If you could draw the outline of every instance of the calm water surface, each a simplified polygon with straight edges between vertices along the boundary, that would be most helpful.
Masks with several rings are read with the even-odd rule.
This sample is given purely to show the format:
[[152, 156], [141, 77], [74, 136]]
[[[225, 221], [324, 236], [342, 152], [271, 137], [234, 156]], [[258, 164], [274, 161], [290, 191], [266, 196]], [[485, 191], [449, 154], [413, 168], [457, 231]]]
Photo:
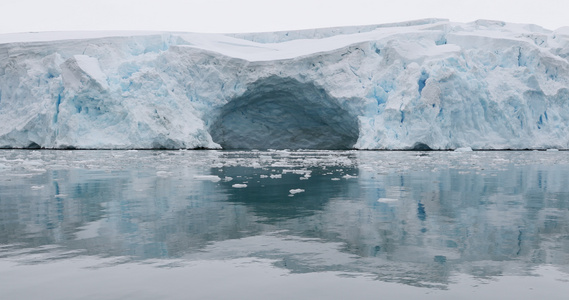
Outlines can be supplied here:
[[421, 152], [291, 151], [241, 152], [209, 151], [30, 151], [0, 150], [0, 291], [2, 299], [409, 299], [565, 299], [569, 293], [569, 152]]

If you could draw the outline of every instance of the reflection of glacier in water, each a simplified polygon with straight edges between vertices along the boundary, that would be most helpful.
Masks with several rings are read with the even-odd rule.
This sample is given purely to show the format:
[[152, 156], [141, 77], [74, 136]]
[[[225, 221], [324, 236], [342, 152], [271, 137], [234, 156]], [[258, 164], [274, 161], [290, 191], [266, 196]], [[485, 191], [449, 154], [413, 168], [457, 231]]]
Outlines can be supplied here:
[[0, 260], [16, 260], [26, 263], [42, 263], [87, 255], [99, 257], [120, 257], [131, 262], [159, 259], [178, 259], [186, 262], [207, 260], [253, 258], [271, 260], [276, 267], [296, 273], [338, 272], [348, 274], [368, 274], [382, 281], [446, 289], [453, 281], [453, 276], [464, 274], [479, 278], [491, 278], [504, 275], [531, 275], [540, 266], [553, 266], [565, 274], [569, 273], [569, 158], [568, 152], [343, 152], [325, 151], [297, 152], [277, 151], [253, 152], [192, 151], [24, 151], [0, 151]]

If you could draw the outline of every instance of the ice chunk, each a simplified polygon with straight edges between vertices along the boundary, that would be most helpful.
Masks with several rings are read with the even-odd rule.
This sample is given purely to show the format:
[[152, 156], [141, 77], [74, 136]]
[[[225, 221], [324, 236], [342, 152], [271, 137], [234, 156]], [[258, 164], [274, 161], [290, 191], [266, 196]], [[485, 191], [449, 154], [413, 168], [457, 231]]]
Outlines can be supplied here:
[[292, 189], [288, 192], [293, 195], [296, 194], [301, 193], [306, 191], [303, 189]]
[[247, 186], [247, 184], [233, 184], [232, 187], [235, 188], [246, 188]]

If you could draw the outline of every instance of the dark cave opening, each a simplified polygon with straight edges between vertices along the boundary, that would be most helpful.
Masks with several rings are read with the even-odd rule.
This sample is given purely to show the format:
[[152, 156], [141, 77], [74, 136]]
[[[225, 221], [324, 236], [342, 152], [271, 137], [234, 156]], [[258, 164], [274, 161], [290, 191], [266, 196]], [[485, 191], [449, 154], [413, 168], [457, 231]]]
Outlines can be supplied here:
[[357, 118], [341, 107], [338, 100], [328, 95], [324, 89], [318, 87], [312, 83], [302, 83], [295, 79], [272, 76], [258, 81], [250, 85], [244, 94], [230, 101], [222, 107], [218, 117], [209, 128], [213, 141], [221, 145], [223, 149], [322, 149], [339, 150], [352, 149], [359, 136], [359, 126]]

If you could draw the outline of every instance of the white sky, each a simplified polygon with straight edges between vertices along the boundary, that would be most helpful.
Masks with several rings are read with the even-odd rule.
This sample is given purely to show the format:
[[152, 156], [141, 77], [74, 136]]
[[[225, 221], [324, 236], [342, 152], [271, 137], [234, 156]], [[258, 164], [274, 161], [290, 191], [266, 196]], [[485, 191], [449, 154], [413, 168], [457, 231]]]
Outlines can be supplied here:
[[338, 26], [388, 23], [425, 18], [444, 18], [459, 22], [469, 22], [478, 19], [490, 19], [511, 22], [537, 24], [549, 29], [554, 29], [564, 26], [569, 26], [569, 0], [372, 0], [230, 0], [0, 0], [0, 33], [39, 31], [102, 30], [147, 30], [170, 31], [211, 32], [245, 32], [286, 30]]

